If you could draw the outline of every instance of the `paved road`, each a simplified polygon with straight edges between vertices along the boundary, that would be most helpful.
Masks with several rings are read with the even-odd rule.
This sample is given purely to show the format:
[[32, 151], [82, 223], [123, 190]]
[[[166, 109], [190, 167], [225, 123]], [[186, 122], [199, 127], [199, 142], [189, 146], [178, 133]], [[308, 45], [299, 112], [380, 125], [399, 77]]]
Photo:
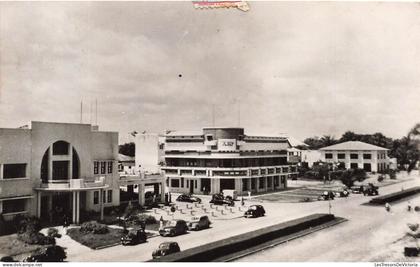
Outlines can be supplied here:
[[[332, 206], [332, 212], [338, 216], [350, 219], [350, 221], [321, 232], [291, 242], [286, 246], [282, 245], [266, 251], [257, 253], [241, 260], [250, 261], [303, 261], [307, 260], [340, 261], [351, 261], [364, 260], [366, 255], [371, 255], [371, 249], [379, 243], [393, 242], [399, 235], [398, 231], [387, 231], [395, 225], [399, 225], [401, 220], [400, 212], [396, 211], [392, 214], [388, 214], [382, 207], [361, 206], [371, 198], [360, 195], [352, 195], [348, 198], [338, 199], [331, 202]], [[254, 219], [239, 218], [227, 220], [213, 220], [213, 228], [197, 232], [193, 232], [177, 237], [157, 237], [149, 239], [147, 243], [134, 246], [117, 246], [99, 250], [81, 249], [68, 248], [68, 261], [146, 261], [150, 259], [152, 251], [162, 242], [170, 240], [178, 242], [182, 250], [268, 226], [315, 213], [328, 213], [329, 209], [328, 202], [319, 201], [307, 203], [263, 203], [267, 213], [265, 217]], [[381, 188], [380, 194], [384, 194], [400, 190], [402, 186], [406, 188], [420, 185], [418, 179]], [[403, 204], [395, 206], [402, 209]]]

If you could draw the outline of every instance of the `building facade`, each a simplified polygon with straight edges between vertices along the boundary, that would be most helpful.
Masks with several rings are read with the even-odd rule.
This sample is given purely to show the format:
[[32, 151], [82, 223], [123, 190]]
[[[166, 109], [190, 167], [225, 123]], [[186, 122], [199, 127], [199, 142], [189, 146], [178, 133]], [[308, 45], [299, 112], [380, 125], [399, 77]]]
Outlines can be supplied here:
[[6, 220], [18, 214], [27, 214], [37, 216], [42, 219], [57, 220], [65, 214], [75, 223], [79, 223], [81, 211], [98, 211], [103, 217], [103, 207], [119, 205], [118, 165], [118, 133], [98, 131], [98, 127], [87, 124], [32, 122], [29, 129], [0, 129], [0, 212]]
[[225, 189], [234, 189], [240, 194], [249, 192], [265, 192], [287, 188], [287, 179], [291, 176], [297, 176], [297, 169], [295, 165], [290, 165], [287, 160], [288, 156], [287, 150], [291, 147], [286, 137], [273, 136], [253, 136], [245, 135], [243, 128], [210, 127], [212, 128], [205, 128], [200, 132], [172, 132], [166, 135], [164, 148], [165, 166], [161, 167], [165, 174], [170, 192], [203, 194], [208, 193], [212, 194], [221, 192]]
[[347, 169], [359, 168], [364, 170], [368, 172], [379, 172], [387, 170], [389, 167], [389, 159], [387, 155], [388, 149], [373, 145], [358, 141], [349, 141], [338, 144], [326, 147], [320, 149], [321, 155], [321, 160], [325, 162], [341, 164]]

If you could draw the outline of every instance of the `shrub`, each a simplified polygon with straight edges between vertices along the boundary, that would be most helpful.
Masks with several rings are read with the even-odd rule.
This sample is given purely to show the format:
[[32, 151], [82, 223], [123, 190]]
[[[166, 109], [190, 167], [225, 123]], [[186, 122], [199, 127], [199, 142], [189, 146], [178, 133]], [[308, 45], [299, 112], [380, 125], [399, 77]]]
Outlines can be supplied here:
[[378, 182], [382, 182], [385, 178], [384, 175], [379, 175], [377, 179]]
[[55, 228], [49, 228], [47, 232], [47, 236], [56, 238], [60, 238], [61, 236], [61, 234], [59, 234], [57, 229]]
[[86, 233], [101, 234], [105, 234], [109, 232], [109, 230], [107, 226], [103, 224], [101, 224], [95, 221], [90, 221], [82, 224], [80, 230], [82, 233]]
[[390, 170], [389, 168], [388, 173], [390, 177], [390, 179], [396, 179], [396, 171], [391, 169]]
[[364, 181], [362, 180], [366, 179], [366, 172], [362, 169], [350, 169], [343, 172], [340, 179], [341, 179], [342, 183], [348, 187], [349, 187], [353, 186], [355, 181]]
[[156, 224], [157, 222], [156, 218], [153, 216], [145, 214], [139, 214], [138, 216], [140, 220], [145, 222], [147, 224]]
[[45, 236], [44, 234], [37, 232], [26, 231], [26, 232], [18, 234], [18, 240], [22, 241], [28, 244], [35, 245], [33, 244], [42, 245], [54, 245], [55, 243], [55, 238], [50, 236]]
[[14, 219], [13, 221], [15, 226], [18, 233], [31, 232], [37, 232], [41, 230], [41, 224], [39, 218], [33, 216], [21, 215], [17, 215]]

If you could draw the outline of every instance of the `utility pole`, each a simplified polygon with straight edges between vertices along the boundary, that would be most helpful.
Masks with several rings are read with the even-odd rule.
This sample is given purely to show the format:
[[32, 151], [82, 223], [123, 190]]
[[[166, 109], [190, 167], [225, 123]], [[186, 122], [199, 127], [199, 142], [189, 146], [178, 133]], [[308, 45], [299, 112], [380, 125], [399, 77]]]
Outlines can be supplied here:
[[212, 126], [215, 127], [215, 106], [216, 105], [212, 104]]
[[98, 114], [98, 103], [96, 98], [95, 100], [95, 125], [98, 125], [98, 116], [97, 118]]

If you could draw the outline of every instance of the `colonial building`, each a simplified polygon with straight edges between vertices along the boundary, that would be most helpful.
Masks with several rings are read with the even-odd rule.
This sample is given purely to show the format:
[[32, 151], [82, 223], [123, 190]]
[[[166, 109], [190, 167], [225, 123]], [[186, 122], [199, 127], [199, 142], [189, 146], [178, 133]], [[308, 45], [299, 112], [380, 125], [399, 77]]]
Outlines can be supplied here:
[[326, 147], [320, 149], [321, 155], [321, 160], [327, 162], [333, 163], [342, 164], [346, 169], [357, 168], [363, 169], [368, 172], [378, 172], [383, 171], [389, 168], [389, 159], [387, 155], [388, 149], [366, 143], [358, 141], [349, 141]]
[[210, 127], [198, 132], [171, 132], [166, 135], [164, 150], [165, 154], [165, 164], [162, 168], [165, 172], [170, 192], [199, 193], [218, 193], [225, 189], [235, 189], [238, 193], [253, 192], [264, 192], [287, 188], [287, 178], [297, 174], [296, 166], [288, 163], [288, 155], [287, 150], [291, 147], [286, 137], [276, 136], [254, 136], [246, 135], [243, 128], [226, 128]]
[[0, 212], [7, 221], [17, 214], [28, 214], [52, 220], [59, 216], [66, 214], [77, 224], [80, 220], [80, 214], [84, 211], [95, 211], [103, 213], [103, 207], [119, 205], [118, 164], [118, 133], [98, 131], [98, 127], [87, 124], [32, 122], [30, 127], [26, 129], [14, 129], [4, 128], [0, 129]]

